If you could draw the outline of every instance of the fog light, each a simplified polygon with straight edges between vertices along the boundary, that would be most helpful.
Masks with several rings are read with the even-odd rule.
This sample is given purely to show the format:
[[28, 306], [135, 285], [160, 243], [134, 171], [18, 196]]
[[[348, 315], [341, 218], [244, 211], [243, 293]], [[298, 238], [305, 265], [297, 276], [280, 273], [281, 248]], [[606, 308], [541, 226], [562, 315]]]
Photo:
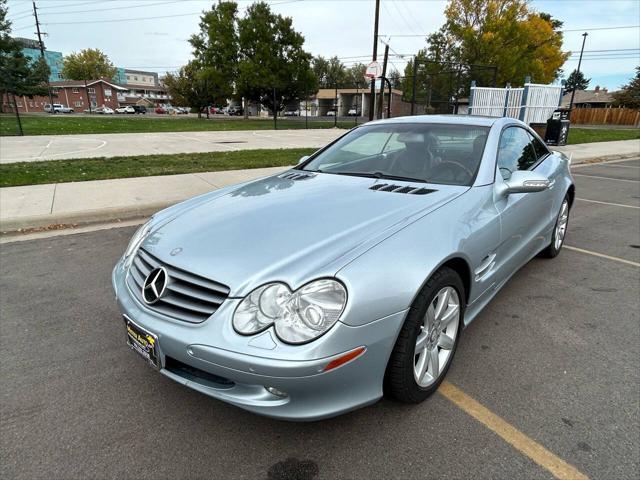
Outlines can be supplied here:
[[287, 397], [288, 395], [287, 393], [280, 390], [274, 387], [268, 386], [266, 386], [265, 389], [270, 393], [276, 396], [283, 398]]

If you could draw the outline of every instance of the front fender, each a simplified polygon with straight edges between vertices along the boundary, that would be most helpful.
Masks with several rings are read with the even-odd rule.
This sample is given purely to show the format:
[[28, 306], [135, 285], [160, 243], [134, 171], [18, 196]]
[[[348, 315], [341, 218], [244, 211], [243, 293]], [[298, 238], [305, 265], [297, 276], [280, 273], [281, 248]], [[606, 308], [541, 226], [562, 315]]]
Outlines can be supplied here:
[[[492, 201], [492, 185], [473, 188], [453, 201], [403, 229], [365, 253], [338, 271], [337, 276], [346, 286], [350, 298], [343, 316], [345, 323], [353, 325], [362, 325], [382, 316], [405, 310], [410, 307], [416, 295], [433, 273], [449, 259], [459, 258], [467, 262], [471, 273], [489, 255], [495, 250], [500, 240], [500, 220]], [[490, 275], [476, 280], [472, 273], [469, 281], [470, 289], [468, 293], [469, 303], [492, 285], [493, 280]]]

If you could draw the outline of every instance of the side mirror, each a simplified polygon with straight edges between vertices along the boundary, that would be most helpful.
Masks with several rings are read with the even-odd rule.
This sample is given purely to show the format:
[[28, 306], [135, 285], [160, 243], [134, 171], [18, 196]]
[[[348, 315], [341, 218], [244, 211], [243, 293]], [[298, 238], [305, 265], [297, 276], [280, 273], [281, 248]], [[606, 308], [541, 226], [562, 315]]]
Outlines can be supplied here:
[[545, 176], [539, 173], [531, 171], [516, 171], [512, 173], [510, 178], [504, 181], [500, 188], [500, 193], [505, 196], [510, 194], [521, 193], [530, 193], [543, 191], [551, 186], [551, 181]]
[[304, 156], [300, 157], [300, 158], [297, 163], [298, 164], [300, 164], [306, 161], [306, 160], [311, 156], [308, 155]]

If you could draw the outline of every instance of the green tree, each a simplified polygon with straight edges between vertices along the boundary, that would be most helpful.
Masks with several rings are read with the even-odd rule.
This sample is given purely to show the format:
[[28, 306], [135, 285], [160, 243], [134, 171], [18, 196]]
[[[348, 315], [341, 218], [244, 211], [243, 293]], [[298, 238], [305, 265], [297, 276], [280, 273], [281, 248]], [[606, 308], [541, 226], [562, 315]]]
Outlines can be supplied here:
[[[217, 82], [218, 78], [218, 71], [207, 68], [202, 68], [199, 62], [193, 61], [184, 66], [176, 74], [168, 73], [164, 78], [164, 83], [174, 102], [179, 105], [186, 105], [197, 111], [200, 118], [203, 109], [213, 104], [218, 104], [225, 100]], [[207, 108], [206, 112], [208, 118], [209, 112]]]
[[326, 59], [323, 56], [313, 57], [312, 66], [314, 74], [320, 86], [324, 88], [332, 88], [336, 86], [340, 87], [346, 83], [348, 75], [347, 70], [342, 62], [336, 56]]
[[[570, 53], [562, 53], [562, 23], [545, 13], [538, 13], [529, 9], [527, 0], [450, 0], [445, 10], [446, 22], [440, 30], [427, 38], [428, 47], [418, 52], [419, 69], [416, 73], [417, 87], [416, 97], [426, 98], [428, 102], [446, 102], [452, 97], [468, 95], [470, 82], [475, 79], [479, 85], [492, 85], [494, 81], [498, 85], [509, 83], [514, 86], [521, 86], [528, 75], [536, 83], [551, 83], [561, 72], [561, 68]], [[413, 65], [409, 64], [405, 70], [406, 82], [405, 96], [411, 97], [411, 78], [413, 74]], [[498, 70], [489, 69], [484, 66], [495, 66]]]
[[390, 82], [393, 89], [398, 89], [402, 90], [404, 86], [403, 77], [402, 79], [401, 73], [394, 69], [387, 75], [388, 77]]
[[364, 74], [366, 70], [366, 65], [362, 63], [356, 63], [350, 67], [346, 70], [345, 83], [345, 87], [355, 88], [356, 87], [363, 88], [365, 84]]
[[5, 102], [1, 101], [4, 96], [10, 94], [20, 96], [27, 96], [31, 98], [36, 95], [48, 95], [48, 89], [46, 85], [49, 74], [49, 69], [45, 61], [40, 58], [33, 62], [23, 55], [21, 43], [11, 37], [11, 23], [7, 18], [6, 0], [0, 0], [0, 109]]
[[619, 106], [636, 109], [640, 108], [640, 65], [636, 69], [636, 75], [629, 83], [625, 85], [618, 91], [613, 94], [615, 106]]
[[103, 78], [110, 79], [116, 74], [117, 70], [113, 65], [106, 54], [98, 49], [93, 49], [89, 48], [76, 53], [75, 52], [63, 58], [62, 65], [62, 74], [65, 78], [73, 80], [82, 80], [85, 84], [85, 92], [90, 112], [92, 108], [87, 86], [87, 81], [96, 80]]
[[567, 79], [564, 85], [564, 89], [565, 93], [570, 92], [574, 90], [587, 90], [588, 86], [591, 79], [587, 79], [582, 72], [577, 70], [573, 70]]
[[238, 61], [238, 37], [236, 25], [237, 21], [237, 2], [221, 2], [204, 13], [200, 20], [200, 32], [192, 36], [189, 41], [193, 48], [194, 61], [197, 65], [190, 66], [190, 70], [199, 70], [198, 76], [205, 76], [208, 82], [206, 91], [215, 93], [215, 102], [223, 102], [234, 94], [234, 81], [237, 75]]
[[312, 55], [303, 49], [304, 37], [293, 29], [292, 18], [273, 13], [267, 3], [257, 2], [248, 7], [244, 17], [238, 20], [238, 34], [240, 55], [236, 85], [236, 92], [246, 99], [259, 102], [273, 111], [282, 110], [286, 104], [304, 96], [304, 94], [316, 91], [318, 83], [311, 66]]

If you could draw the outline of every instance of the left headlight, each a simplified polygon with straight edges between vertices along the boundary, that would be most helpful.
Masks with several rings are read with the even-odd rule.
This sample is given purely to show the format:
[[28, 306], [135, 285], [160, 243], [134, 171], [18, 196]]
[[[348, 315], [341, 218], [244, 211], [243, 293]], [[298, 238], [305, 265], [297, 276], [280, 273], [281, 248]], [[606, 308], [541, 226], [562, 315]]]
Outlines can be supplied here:
[[149, 234], [151, 229], [150, 225], [152, 219], [151, 219], [140, 227], [134, 234], [129, 243], [124, 255], [124, 259], [126, 260], [136, 253], [138, 249], [144, 240]]
[[246, 296], [238, 306], [233, 317], [233, 326], [238, 333], [247, 335], [257, 333], [273, 325], [277, 336], [286, 343], [299, 344], [315, 339], [326, 332], [337, 322], [345, 307], [347, 299], [346, 288], [339, 282], [332, 279], [321, 279], [312, 282], [293, 292], [284, 283], [272, 283], [259, 287]]

